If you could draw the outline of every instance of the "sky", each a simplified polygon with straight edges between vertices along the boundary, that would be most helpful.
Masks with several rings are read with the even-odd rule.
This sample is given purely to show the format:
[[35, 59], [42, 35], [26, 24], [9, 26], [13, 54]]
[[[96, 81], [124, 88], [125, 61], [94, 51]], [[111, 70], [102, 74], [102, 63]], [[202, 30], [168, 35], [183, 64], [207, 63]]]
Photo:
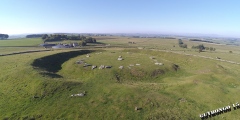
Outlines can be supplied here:
[[240, 0], [0, 0], [0, 33], [9, 34], [40, 33], [117, 33], [136, 33], [159, 34], [199, 34], [216, 35], [234, 37], [240, 37]]

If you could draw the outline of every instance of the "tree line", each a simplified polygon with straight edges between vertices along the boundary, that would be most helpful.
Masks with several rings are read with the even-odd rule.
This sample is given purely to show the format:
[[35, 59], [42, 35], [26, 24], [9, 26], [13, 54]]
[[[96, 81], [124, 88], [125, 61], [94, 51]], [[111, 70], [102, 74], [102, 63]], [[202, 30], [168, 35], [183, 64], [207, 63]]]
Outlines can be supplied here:
[[199, 52], [203, 52], [201, 51], [206, 50], [215, 51], [216, 49], [212, 47], [206, 47], [202, 44], [197, 46], [192, 46], [192, 49], [199, 49]]
[[10, 36], [8, 34], [0, 34], [0, 39], [6, 39]]
[[44, 35], [42, 34], [29, 34], [31, 35], [26, 35], [26, 38], [35, 38], [42, 37]]
[[42, 35], [42, 40], [45, 42], [53, 42], [65, 40], [79, 40], [83, 42], [81, 43], [96, 43], [96, 39], [91, 37], [87, 37], [78, 35], [70, 35], [72, 36], [61, 34], [53, 34], [47, 35], [49, 34], [46, 34]]
[[[210, 47], [206, 47], [202, 44], [196, 46], [192, 46], [192, 49], [197, 49], [200, 51], [198, 52], [203, 52], [204, 50], [215, 51], [216, 49], [217, 48]], [[187, 44], [184, 44], [182, 40], [183, 39], [178, 39], [178, 41], [179, 47], [186, 48], [187, 48]], [[199, 41], [197, 39], [193, 39], [190, 41]]]
[[187, 44], [184, 44], [182, 40], [180, 38], [178, 41], [179, 47], [186, 48], [187, 48]]

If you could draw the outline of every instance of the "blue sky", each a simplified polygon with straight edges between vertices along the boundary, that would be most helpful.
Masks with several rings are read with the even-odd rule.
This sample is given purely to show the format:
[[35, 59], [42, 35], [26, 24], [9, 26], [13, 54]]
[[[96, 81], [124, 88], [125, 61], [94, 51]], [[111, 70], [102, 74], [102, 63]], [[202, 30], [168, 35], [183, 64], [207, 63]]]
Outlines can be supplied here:
[[12, 34], [53, 32], [82, 33], [139, 33], [172, 34], [215, 34], [223, 36], [227, 36], [240, 37], [240, 1], [236, 0], [1, 0], [0, 9], [0, 33]]

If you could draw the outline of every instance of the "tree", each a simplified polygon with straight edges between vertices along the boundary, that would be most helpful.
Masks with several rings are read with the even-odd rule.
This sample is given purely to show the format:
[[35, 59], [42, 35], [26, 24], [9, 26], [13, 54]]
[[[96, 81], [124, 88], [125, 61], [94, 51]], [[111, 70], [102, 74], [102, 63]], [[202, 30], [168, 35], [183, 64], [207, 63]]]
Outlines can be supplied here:
[[35, 38], [42, 37], [44, 35], [42, 34], [29, 34], [31, 35], [26, 35], [26, 38]]
[[42, 39], [45, 40], [45, 39], [49, 37], [47, 36], [49, 35], [46, 34], [42, 35]]
[[0, 39], [7, 39], [9, 37], [8, 34], [0, 34]]
[[[199, 52], [201, 52], [206, 49], [204, 45], [203, 44], [196, 46], [192, 46], [192, 49], [199, 49]], [[211, 47], [210, 48], [211, 50]]]
[[183, 44], [182, 46], [183, 48], [187, 48], [187, 44]]
[[199, 50], [202, 51], [205, 49], [204, 45], [202, 44], [200, 45], [199, 46]]
[[81, 42], [80, 43], [81, 46], [86, 46], [87, 44], [87, 42], [85, 41], [83, 41]]
[[179, 47], [186, 48], [187, 48], [187, 44], [179, 44]]
[[93, 43], [96, 43], [96, 39], [94, 37], [93, 39]]
[[213, 51], [213, 49], [214, 48], [210, 47], [210, 51]]
[[10, 36], [7, 34], [4, 35], [5, 39], [6, 39]]
[[184, 43], [182, 41], [180, 38], [178, 41], [179, 45]]

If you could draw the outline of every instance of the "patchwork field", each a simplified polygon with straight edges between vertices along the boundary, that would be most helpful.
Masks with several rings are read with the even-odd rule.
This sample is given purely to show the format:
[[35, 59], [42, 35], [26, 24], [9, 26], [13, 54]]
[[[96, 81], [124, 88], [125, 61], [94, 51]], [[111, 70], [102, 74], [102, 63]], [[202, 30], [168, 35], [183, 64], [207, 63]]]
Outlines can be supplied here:
[[[240, 48], [237, 46], [223, 45], [195, 42], [184, 40], [182, 41], [188, 45], [188, 49], [178, 47], [178, 39], [142, 38], [112, 37], [97, 37], [97, 41], [101, 44], [95, 44], [90, 46], [77, 49], [63, 49], [32, 53], [18, 54], [14, 55], [0, 56], [0, 113], [0, 119], [103, 119], [189, 119], [200, 119], [199, 114], [220, 108], [240, 102], [240, 97], [237, 95], [240, 90], [240, 64]], [[44, 50], [37, 45], [41, 43], [40, 39], [24, 39], [18, 40], [0, 41], [0, 54], [8, 54], [14, 52], [18, 52], [32, 50]], [[240, 110], [233, 110], [233, 107], [231, 112], [224, 113], [211, 118], [212, 119], [240, 119]], [[209, 51], [199, 52], [191, 48], [191, 46], [200, 44], [210, 47], [216, 48], [216, 51]], [[101, 65], [107, 66], [111, 68], [98, 69]], [[92, 66], [98, 67], [92, 70]], [[128, 43], [133, 41], [135, 44]], [[124, 60], [118, 60], [119, 57]]]

